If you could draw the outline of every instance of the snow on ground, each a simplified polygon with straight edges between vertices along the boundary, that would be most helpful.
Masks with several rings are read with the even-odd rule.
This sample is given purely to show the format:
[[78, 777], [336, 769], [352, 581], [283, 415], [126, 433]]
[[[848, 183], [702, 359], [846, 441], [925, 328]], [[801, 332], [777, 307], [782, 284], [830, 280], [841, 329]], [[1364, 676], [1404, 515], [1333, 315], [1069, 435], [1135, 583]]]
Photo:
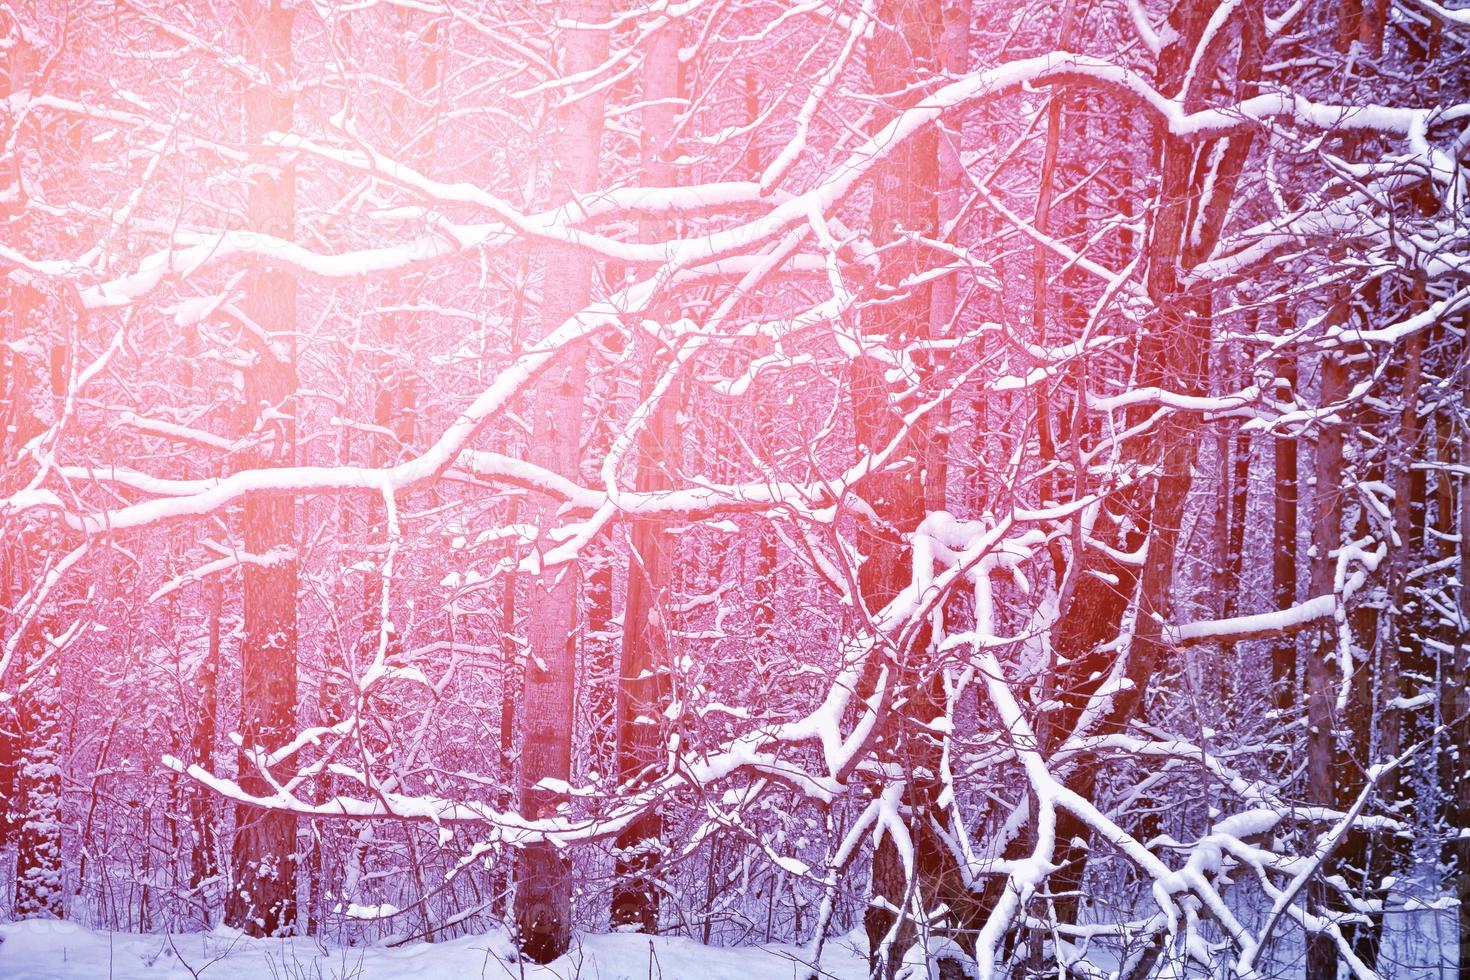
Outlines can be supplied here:
[[[309, 938], [262, 940], [246, 938], [230, 930], [162, 936], [103, 932], [60, 921], [32, 920], [0, 924], [0, 977], [4, 980], [377, 980], [715, 980], [789, 980], [807, 975], [796, 971], [801, 949], [784, 945], [732, 948], [706, 947], [689, 940], [628, 934], [580, 936], [569, 954], [546, 967], [517, 963], [504, 933], [466, 937], [440, 943], [417, 943], [396, 948], [324, 946]], [[861, 980], [867, 976], [865, 959], [848, 940], [830, 943], [822, 962], [824, 980]]]

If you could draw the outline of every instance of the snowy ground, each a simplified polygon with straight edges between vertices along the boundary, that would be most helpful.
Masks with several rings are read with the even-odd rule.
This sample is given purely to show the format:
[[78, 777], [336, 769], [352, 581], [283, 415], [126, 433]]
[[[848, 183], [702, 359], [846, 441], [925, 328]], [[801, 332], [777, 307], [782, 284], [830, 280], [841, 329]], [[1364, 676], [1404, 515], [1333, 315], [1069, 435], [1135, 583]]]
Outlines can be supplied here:
[[[781, 945], [730, 949], [702, 946], [689, 940], [624, 934], [581, 936], [569, 955], [545, 967], [516, 964], [503, 934], [468, 937], [436, 944], [420, 943], [393, 949], [322, 946], [310, 939], [252, 940], [227, 930], [166, 936], [99, 932], [65, 922], [35, 920], [0, 924], [0, 979], [9, 980], [185, 980], [448, 980], [686, 980], [794, 980], [800, 949]], [[859, 980], [866, 977], [866, 961], [850, 943], [838, 940], [823, 954], [823, 978]]]

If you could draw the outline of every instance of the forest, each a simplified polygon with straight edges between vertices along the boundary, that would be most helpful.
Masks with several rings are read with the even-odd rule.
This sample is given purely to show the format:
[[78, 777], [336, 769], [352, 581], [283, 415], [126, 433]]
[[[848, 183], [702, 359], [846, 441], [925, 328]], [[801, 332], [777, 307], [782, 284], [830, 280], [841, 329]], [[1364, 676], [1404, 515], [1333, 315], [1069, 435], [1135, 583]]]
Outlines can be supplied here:
[[4, 0], [0, 24], [0, 978], [865, 980], [1470, 977], [1470, 2], [1448, 0]]

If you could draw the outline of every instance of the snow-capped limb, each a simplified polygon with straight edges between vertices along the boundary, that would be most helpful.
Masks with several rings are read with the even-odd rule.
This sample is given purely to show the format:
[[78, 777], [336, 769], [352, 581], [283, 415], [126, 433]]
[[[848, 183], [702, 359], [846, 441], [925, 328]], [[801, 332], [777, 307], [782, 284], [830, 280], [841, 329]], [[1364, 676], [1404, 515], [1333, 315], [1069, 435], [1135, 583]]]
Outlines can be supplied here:
[[[388, 271], [476, 247], [496, 247], [529, 233], [589, 248], [617, 261], [686, 268], [752, 249], [805, 221], [814, 208], [823, 215], [843, 199], [898, 144], [939, 119], [944, 112], [974, 100], [1008, 93], [1026, 84], [1082, 84], [1102, 86], [1137, 99], [1156, 113], [1175, 136], [1225, 135], [1248, 123], [1284, 118], [1307, 128], [1330, 131], [1357, 130], [1402, 137], [1424, 131], [1427, 121], [1454, 122], [1470, 116], [1470, 106], [1403, 108], [1375, 105], [1331, 105], [1284, 93], [1265, 93], [1232, 106], [1186, 112], [1179, 101], [1161, 95], [1137, 73], [1102, 59], [1065, 51], [1014, 61], [975, 73], [943, 87], [899, 115], [811, 189], [776, 205], [757, 219], [695, 238], [648, 245], [621, 242], [571, 227], [581, 208], [569, 213], [565, 205], [534, 219], [520, 214], [499, 199], [468, 185], [436, 185], [396, 164], [358, 151], [334, 151], [286, 134], [276, 137], [283, 149], [308, 151], [431, 189], [450, 201], [475, 204], [494, 213], [498, 223], [471, 227], [438, 222], [440, 230], [400, 244], [331, 255], [312, 252], [295, 243], [254, 232], [234, 230], [207, 235], [180, 232], [172, 245], [145, 258], [131, 274], [79, 288], [86, 307], [103, 308], [134, 303], [170, 276], [184, 277], [231, 255], [248, 255], [317, 275], [341, 277]], [[73, 263], [32, 260], [8, 248], [0, 257], [39, 274], [71, 278]], [[718, 192], [691, 188], [690, 207], [705, 207]]]
[[285, 561], [293, 561], [297, 559], [296, 549], [285, 546], [278, 546], [260, 555], [243, 552], [236, 552], [174, 577], [163, 584], [148, 597], [148, 602], [156, 602], [160, 599], [187, 586], [197, 583], [212, 575], [247, 564], [266, 567]]
[[[620, 798], [601, 815], [584, 818], [558, 817], [531, 819], [475, 801], [455, 800], [430, 794], [407, 794], [393, 790], [364, 772], [337, 763], [324, 767], [336, 775], [355, 781], [370, 791], [370, 798], [337, 795], [317, 804], [302, 799], [290, 789], [315, 772], [306, 772], [284, 784], [272, 780], [274, 793], [250, 794], [234, 780], [218, 776], [200, 766], [186, 764], [171, 755], [161, 759], [165, 767], [188, 776], [239, 804], [321, 818], [419, 820], [437, 824], [478, 823], [492, 828], [492, 841], [518, 847], [547, 841], [561, 846], [612, 838], [672, 792], [682, 788], [700, 789], [744, 770], [790, 786], [814, 798], [830, 802], [847, 788], [829, 777], [814, 776], [774, 752], [760, 751], [772, 741], [764, 732], [743, 736], [718, 755], [690, 761], [678, 772], [669, 773], [638, 793]], [[313, 739], [299, 737], [285, 748], [254, 758], [258, 768], [267, 758], [288, 757]], [[313, 730], [313, 738], [335, 732], [335, 728]]]
[[1158, 404], [1172, 408], [1200, 413], [1212, 418], [1219, 418], [1240, 415], [1255, 417], [1265, 406], [1261, 406], [1262, 392], [1258, 386], [1252, 385], [1233, 393], [1215, 396], [1199, 396], [1187, 395], [1156, 388], [1135, 388], [1116, 396], [1101, 396], [1087, 395], [1088, 407], [1096, 411], [1113, 411], [1135, 405]]
[[827, 875], [824, 884], [823, 897], [809, 947], [810, 963], [814, 969], [820, 969], [822, 957], [835, 908], [838, 885], [841, 877], [876, 820], [883, 804], [880, 798], [869, 802], [841, 840], [831, 852], [827, 862]]
[[1157, 32], [1149, 21], [1141, 0], [1127, 0], [1127, 8], [1131, 21], [1141, 40], [1150, 53], [1157, 57], [1162, 48], [1162, 42]]
[[1387, 542], [1377, 542], [1371, 535], [1345, 544], [1332, 555], [1336, 558], [1334, 570], [1334, 597], [1336, 601], [1333, 613], [1336, 627], [1338, 660], [1342, 676], [1337, 697], [1336, 710], [1344, 711], [1348, 703], [1354, 671], [1353, 639], [1347, 613], [1348, 602], [1361, 589], [1370, 574], [1377, 569], [1387, 555], [1388, 547]]
[[[473, 453], [466, 457], [461, 447], [555, 356], [597, 330], [612, 328], [618, 320], [607, 304], [599, 304], [565, 324], [535, 352], [525, 355], [506, 371], [456, 420], [424, 454], [383, 470], [356, 466], [282, 467], [240, 471], [227, 477], [188, 481], [163, 480], [123, 468], [67, 468], [64, 473], [73, 480], [104, 480], [159, 495], [154, 499], [103, 512], [76, 514], [54, 494], [37, 490], [21, 491], [0, 502], [0, 513], [54, 508], [69, 527], [93, 535], [141, 527], [178, 518], [209, 514], [251, 493], [380, 492], [385, 485], [399, 492], [435, 479], [458, 462], [480, 478], [499, 478], [512, 485], [524, 486], [572, 504], [604, 512], [603, 523], [609, 518], [607, 493], [584, 490], [539, 467], [495, 453]], [[660, 517], [732, 510], [766, 509], [779, 503], [806, 509], [809, 501], [836, 501], [867, 476], [897, 461], [909, 427], [949, 398], [948, 391], [910, 411], [903, 426], [886, 447], [867, 454], [839, 476], [809, 484], [771, 484], [766, 482], [643, 493], [619, 492], [618, 511], [631, 516]], [[571, 560], [574, 548], [559, 551], [557, 561]], [[958, 388], [973, 368], [950, 387]]]
[[1237, 641], [1292, 633], [1334, 616], [1337, 602], [1335, 594], [1311, 598], [1288, 609], [1262, 613], [1238, 616], [1219, 620], [1209, 620], [1164, 627], [1164, 642], [1181, 645], [1219, 640]]
[[235, 451], [244, 447], [241, 443], [221, 437], [207, 431], [166, 421], [141, 417], [129, 410], [120, 414], [117, 418], [118, 423], [149, 434], [176, 441], [225, 452]]
[[[1235, 641], [1290, 634], [1313, 625], [1325, 619], [1341, 619], [1344, 606], [1363, 586], [1386, 554], [1386, 547], [1380, 543], [1374, 551], [1367, 550], [1374, 540], [1366, 537], [1337, 551], [1337, 587], [1335, 593], [1314, 597], [1283, 610], [1168, 626], [1163, 631], [1163, 640], [1176, 646], [1220, 640]], [[1350, 667], [1345, 677], [1352, 677]]]
[[851, 60], [862, 38], [868, 31], [875, 12], [872, 0], [865, 0], [848, 27], [847, 36], [837, 57], [831, 60], [826, 70], [812, 86], [796, 117], [796, 132], [775, 156], [759, 178], [761, 190], [768, 193], [778, 185], [805, 150], [813, 116], [821, 106], [828, 92]]
[[1327, 335], [1327, 339], [1342, 345], [1358, 342], [1369, 343], [1396, 344], [1449, 319], [1470, 308], [1470, 285], [1431, 303], [1425, 308], [1396, 323], [1373, 329], [1364, 329], [1350, 324], [1334, 325]]
[[1453, 27], [1470, 28], [1470, 9], [1458, 8], [1449, 8], [1433, 0], [1407, 0], [1411, 5], [1419, 9], [1427, 11], [1436, 18]]
[[383, 678], [390, 671], [387, 663], [388, 651], [395, 631], [392, 621], [391, 597], [395, 560], [403, 538], [399, 523], [396, 493], [393, 484], [385, 478], [380, 488], [385, 507], [387, 546], [381, 570], [377, 621], [378, 631], [376, 647], [371, 664], [358, 680], [358, 696], [359, 704], [376, 682]]
[[330, 278], [351, 278], [391, 271], [455, 254], [467, 248], [492, 244], [490, 229], [455, 239], [443, 234], [427, 234], [393, 245], [334, 253], [315, 252], [296, 243], [258, 231], [233, 230], [207, 235], [178, 232], [172, 245], [144, 258], [132, 273], [78, 289], [83, 305], [92, 310], [127, 306], [138, 301], [167, 281], [188, 279], [210, 266], [238, 256], [264, 261], [308, 275]]
[[[1464, 254], [1419, 238], [1411, 228], [1407, 232], [1376, 205], [1374, 192], [1387, 195], [1390, 189], [1372, 186], [1379, 181], [1369, 181], [1369, 190], [1350, 189], [1343, 196], [1320, 201], [1222, 237], [1209, 258], [1183, 273], [1183, 282], [1193, 284], [1233, 279], [1278, 252], [1307, 240], [1323, 236], [1371, 241], [1432, 277], [1457, 275], [1470, 261]], [[1406, 173], [1423, 180], [1443, 177], [1453, 188], [1464, 181], [1463, 170], [1453, 161], [1446, 167], [1438, 150], [1426, 146], [1416, 160], [1422, 166], [1412, 168], [1405, 159], [1394, 159], [1386, 181], [1403, 183]], [[1462, 191], [1446, 191], [1447, 208]], [[1361, 339], [1392, 341], [1392, 336], [1374, 337], [1371, 333]], [[1456, 115], [1466, 115], [1465, 107], [1457, 107]], [[1337, 324], [1334, 333], [1350, 329]], [[1419, 121], [1420, 126], [1431, 116], [1425, 115]], [[1420, 131], [1412, 127], [1406, 134]]]
[[1038, 808], [1034, 832], [1037, 841], [1029, 858], [1016, 862], [1007, 872], [1008, 882], [996, 907], [992, 909], [976, 941], [976, 959], [982, 980], [989, 980], [996, 975], [998, 950], [1006, 933], [1037, 887], [1056, 867], [1054, 863], [1056, 823], [1056, 786], [1038, 752], [1035, 736], [1005, 682], [1001, 667], [992, 654], [981, 653], [976, 664], [991, 702], [999, 712], [1004, 731], [1017, 755], [1021, 759]]
[[[0, 650], [0, 681], [4, 680], [6, 674], [23, 640], [30, 638], [30, 631], [37, 622], [55, 590], [70, 569], [78, 563], [88, 552], [90, 542], [83, 542], [44, 570], [35, 580], [33, 585], [22, 595], [9, 612], [14, 618], [14, 625]], [[9, 692], [0, 689], [0, 704], [10, 700], [12, 696]]]
[[[279, 468], [242, 471], [227, 477], [193, 482], [179, 495], [121, 507], [116, 510], [80, 515], [60, 507], [62, 519], [73, 529], [92, 535], [140, 527], [175, 518], [207, 514], [252, 492], [283, 492], [306, 493], [348, 489], [381, 492], [386, 485], [400, 492], [433, 479], [453, 465], [471, 438], [558, 355], [564, 355], [572, 345], [599, 331], [614, 328], [620, 323], [620, 311], [604, 302], [571, 318], [534, 350], [523, 355], [500, 375], [444, 432], [424, 454], [386, 469], [345, 466]], [[0, 514], [38, 507], [57, 507], [60, 501], [55, 495], [22, 492], [0, 501]], [[152, 483], [157, 490], [169, 487], [167, 480]], [[122, 479], [143, 483], [122, 470]], [[517, 467], [517, 473], [535, 473]], [[92, 468], [101, 475], [108, 469]]]

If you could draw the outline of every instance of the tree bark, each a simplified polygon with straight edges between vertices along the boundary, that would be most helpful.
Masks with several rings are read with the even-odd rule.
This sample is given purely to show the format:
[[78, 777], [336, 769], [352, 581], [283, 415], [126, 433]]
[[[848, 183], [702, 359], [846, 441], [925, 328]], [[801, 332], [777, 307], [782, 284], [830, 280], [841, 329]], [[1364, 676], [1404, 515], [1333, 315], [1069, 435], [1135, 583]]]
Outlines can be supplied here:
[[[660, 523], [639, 520], [633, 524], [619, 665], [616, 715], [618, 779], [625, 786], [636, 785], [659, 759], [661, 744], [660, 716], [668, 665], [666, 617], [673, 544]], [[665, 23], [651, 38], [644, 60], [641, 153], [644, 186], [670, 186], [673, 182], [672, 154], [678, 81], [679, 21]], [[658, 931], [659, 891], [653, 877], [658, 864], [662, 816], [656, 808], [642, 815], [617, 836], [616, 878], [611, 899], [611, 922], [614, 928], [632, 926], [647, 934]], [[681, 406], [676, 381], [638, 438], [636, 489], [642, 492], [666, 489], [670, 483], [665, 473], [678, 468], [680, 454], [677, 414]], [[646, 398], [655, 389], [664, 359], [649, 345], [641, 394]], [[655, 242], [665, 234], [667, 222], [646, 219], [639, 229], [644, 242]]]
[[[880, 839], [873, 857], [870, 888], [875, 902], [864, 913], [872, 976], [889, 980], [897, 974], [907, 950], [931, 927], [952, 932], [963, 942], [972, 940], [976, 906], [942, 834], [949, 816], [940, 803], [941, 743], [928, 724], [946, 712], [942, 666], [932, 661], [930, 629], [918, 630], [905, 648], [889, 651], [890, 688], [887, 703], [905, 705], [888, 715], [879, 738], [879, 755], [912, 774], [903, 795], [914, 852], [914, 878], [910, 881], [891, 835]], [[881, 248], [879, 280], [894, 287], [925, 266], [921, 250], [906, 233], [932, 238], [938, 233], [939, 135], [928, 127], [893, 151], [877, 171], [870, 219], [874, 242]], [[919, 464], [900, 471], [870, 476], [859, 489], [880, 520], [860, 522], [856, 548], [864, 559], [858, 570], [858, 589], [868, 617], [878, 614], [909, 581], [908, 537], [926, 511], [926, 474]], [[881, 5], [870, 65], [875, 89], [902, 107], [916, 98], [905, 90], [939, 67], [936, 26], [942, 22], [939, 0], [889, 0]], [[886, 447], [904, 425], [894, 394], [877, 361], [859, 356], [848, 372], [858, 450]], [[934, 300], [925, 284], [874, 310], [873, 331], [897, 343], [929, 332]], [[933, 457], [931, 423], [911, 427], [908, 454], [917, 461]], [[949, 922], [918, 924], [910, 914], [915, 899], [925, 911], [948, 906]], [[939, 964], [939, 970], [954, 972], [956, 963]]]
[[[1458, 902], [1458, 980], [1470, 980], [1470, 767], [1465, 760], [1470, 760], [1470, 586], [1465, 569], [1470, 569], [1470, 438], [1460, 432], [1458, 462], [1462, 469], [1455, 477], [1455, 528], [1458, 533], [1458, 582], [1453, 591], [1458, 613], [1453, 649], [1442, 689], [1442, 714], [1447, 726], [1442, 792], [1448, 800], [1450, 840], [1448, 848], [1453, 877], [1453, 893]], [[1461, 342], [1460, 361], [1450, 377], [1458, 375], [1461, 398], [1458, 408], [1461, 422], [1470, 415], [1470, 335]], [[1448, 483], [1448, 473], [1441, 473], [1440, 480]]]
[[[244, 637], [241, 648], [241, 731], [244, 747], [274, 750], [295, 735], [297, 615], [296, 502], [290, 494], [247, 494], [243, 508], [243, 537], [246, 552], [261, 556], [274, 549], [289, 549], [289, 557], [267, 564], [249, 563], [243, 567]], [[258, 263], [248, 274], [241, 309], [265, 334], [256, 339], [255, 363], [245, 372], [244, 389], [246, 408], [266, 442], [255, 463], [260, 466], [290, 465], [294, 456], [296, 287], [293, 273]], [[290, 813], [238, 805], [232, 855], [233, 881], [226, 900], [225, 923], [257, 937], [292, 933], [296, 920], [296, 817]], [[293, 116], [291, 35], [294, 12], [278, 0], [258, 0], [244, 11], [249, 58], [267, 75], [269, 82], [251, 85], [245, 96], [246, 140], [257, 147], [271, 131], [290, 131]], [[249, 190], [247, 221], [251, 229], [291, 240], [294, 229], [294, 166], [263, 147], [252, 154], [260, 170]], [[239, 782], [247, 793], [269, 795], [269, 784], [242, 753]]]
[[[1272, 586], [1275, 609], [1287, 609], [1296, 602], [1297, 582], [1298, 492], [1298, 438], [1294, 435], [1276, 437], [1273, 450], [1274, 482], [1275, 494], [1273, 520]], [[1271, 654], [1273, 703], [1280, 721], [1285, 721], [1286, 717], [1299, 702], [1297, 687], [1297, 642], [1294, 635], [1284, 634], [1274, 641]], [[1297, 389], [1297, 361], [1293, 353], [1281, 357], [1277, 365], [1277, 376], [1292, 393]], [[1294, 321], [1284, 299], [1278, 306], [1279, 327], [1284, 336]]]
[[[577, 569], [570, 566], [544, 572], [531, 584], [526, 625], [531, 654], [524, 666], [518, 787], [520, 812], [531, 819], [554, 816], [564, 795], [539, 786], [544, 779], [565, 781], [570, 774], [577, 652]], [[515, 896], [515, 914], [520, 950], [535, 963], [547, 963], [565, 953], [570, 942], [572, 883], [570, 860], [555, 846], [543, 843], [527, 846], [520, 855]], [[576, 477], [587, 366], [583, 359], [567, 358], [546, 373], [534, 394], [530, 461], [571, 479]], [[596, 186], [604, 108], [599, 91], [558, 107], [557, 161], [561, 164], [556, 189], [559, 195], [587, 193]], [[554, 329], [588, 305], [593, 271], [592, 257], [573, 246], [559, 246], [548, 250], [541, 321], [544, 333]], [[607, 55], [606, 29], [591, 26], [567, 29], [561, 71], [566, 78], [596, 67]], [[564, 14], [580, 25], [599, 25], [607, 21], [608, 0], [572, 0]], [[555, 525], [557, 508], [551, 501], [538, 500], [534, 523], [544, 531]]]
[[[34, 620], [20, 639], [12, 676], [18, 678], [14, 697], [0, 709], [0, 843], [15, 842], [17, 853], [13, 914], [17, 917], [60, 917], [63, 913], [61, 863], [59, 676], [55, 659], [47, 659], [45, 632], [56, 632], [56, 619], [44, 616]], [[7, 469], [25, 444], [43, 429], [40, 403], [30, 389], [45, 375], [45, 368], [29, 369], [25, 350], [31, 328], [44, 320], [37, 317], [47, 297], [21, 278], [0, 283], [0, 446], [0, 495], [19, 490], [19, 473]], [[11, 612], [15, 597], [24, 594], [36, 544], [25, 531], [0, 525], [0, 611]], [[23, 22], [13, 14], [6, 61], [8, 93], [21, 93], [32, 83], [36, 59]], [[5, 206], [0, 204], [0, 217], [10, 218], [10, 201], [24, 208], [21, 154], [12, 152]], [[64, 381], [58, 392], [56, 337], [42, 336], [41, 347], [50, 347], [52, 396], [64, 394]], [[0, 629], [0, 648], [11, 638]]]
[[[1337, 622], [1330, 621], [1321, 629], [1319, 643], [1308, 654], [1306, 662], [1308, 802], [1334, 808], [1339, 800], [1333, 766], [1336, 761], [1335, 713]], [[1316, 595], [1332, 594], [1335, 583], [1335, 560], [1329, 553], [1341, 546], [1341, 518], [1345, 504], [1341, 486], [1343, 437], [1340, 423], [1323, 423], [1317, 434], [1314, 490], [1312, 500], [1313, 524], [1310, 594]], [[1337, 976], [1338, 948], [1330, 936], [1318, 932], [1307, 937], [1307, 980], [1332, 980]], [[1347, 390], [1347, 370], [1335, 352], [1327, 351], [1320, 361], [1319, 405], [1326, 406], [1339, 400]], [[1337, 906], [1328, 885], [1319, 880], [1312, 885], [1317, 909]], [[1346, 316], [1346, 302], [1337, 303], [1340, 315]]]
[[[192, 749], [195, 763], [212, 772], [216, 738], [217, 714], [217, 691], [221, 646], [222, 588], [217, 580], [207, 585], [207, 647], [198, 674], [198, 717], [195, 724]], [[217, 830], [213, 795], [203, 787], [194, 787], [190, 793], [191, 820], [194, 832], [193, 847], [191, 854], [190, 887], [197, 889], [218, 875]]]
[[29, 636], [22, 639], [26, 654], [16, 666], [22, 681], [11, 718], [14, 725], [14, 795], [7, 803], [17, 851], [13, 913], [18, 918], [59, 918], [64, 915], [62, 871], [60, 686], [59, 665], [54, 653], [47, 649], [46, 633], [55, 634], [58, 623], [54, 616], [42, 616], [28, 628]]
[[[1175, 555], [1198, 442], [1198, 419], [1188, 412], [1169, 418], [1129, 448], [1136, 460], [1160, 464], [1162, 472], [1152, 487], [1142, 487], [1122, 496], [1116, 506], [1123, 512], [1094, 533], [1119, 534], [1121, 551], [1135, 552], [1147, 542], [1147, 557], [1142, 570], [1091, 550], [1073, 559], [1104, 575], [1080, 575], [1053, 633], [1053, 649], [1064, 666], [1053, 681], [1064, 710], [1050, 712], [1037, 727], [1044, 752], [1051, 752], [1070, 734], [1113, 667], [1111, 647], [1136, 592], [1139, 607], [1124, 673], [1132, 686], [1116, 695], [1100, 725], [1106, 730], [1123, 730], [1137, 715], [1172, 651], [1161, 632], [1171, 613]], [[1160, 140], [1161, 194], [1149, 226], [1147, 287], [1156, 307], [1146, 323], [1134, 357], [1139, 384], [1197, 395], [1206, 391], [1213, 302], [1207, 285], [1182, 289], [1179, 274], [1207, 257], [1223, 229], [1228, 206], [1254, 137], [1250, 130], [1225, 141], [1222, 151], [1165, 133]], [[1076, 921], [1091, 829], [1068, 811], [1061, 812], [1056, 827], [1058, 871], [1051, 878], [1058, 921]], [[1156, 74], [1163, 89], [1179, 90], [1210, 13], [1209, 6], [1185, 1], [1174, 6], [1168, 23], [1173, 41], [1162, 49]], [[1251, 5], [1239, 20], [1237, 94], [1250, 92], [1259, 74], [1264, 24], [1260, 5]], [[1097, 765], [1086, 761], [1066, 775], [1069, 788], [1090, 799], [1097, 785]], [[1192, 87], [1183, 93], [1187, 109], [1202, 106], [1202, 93]], [[1011, 855], [1020, 856], [1020, 841]]]

